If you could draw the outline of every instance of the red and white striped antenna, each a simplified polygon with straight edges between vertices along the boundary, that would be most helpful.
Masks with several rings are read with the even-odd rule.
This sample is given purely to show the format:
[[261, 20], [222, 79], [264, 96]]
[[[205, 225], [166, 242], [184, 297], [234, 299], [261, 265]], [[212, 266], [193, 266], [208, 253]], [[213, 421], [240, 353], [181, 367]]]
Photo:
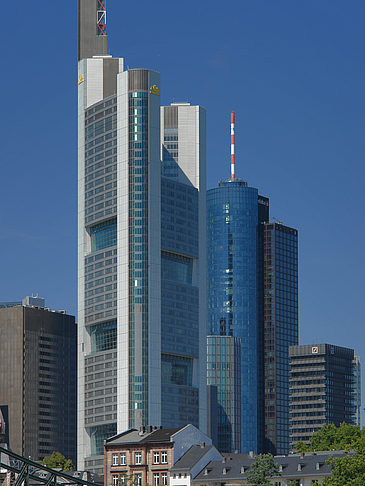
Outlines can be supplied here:
[[235, 112], [231, 110], [231, 180], [235, 180]]

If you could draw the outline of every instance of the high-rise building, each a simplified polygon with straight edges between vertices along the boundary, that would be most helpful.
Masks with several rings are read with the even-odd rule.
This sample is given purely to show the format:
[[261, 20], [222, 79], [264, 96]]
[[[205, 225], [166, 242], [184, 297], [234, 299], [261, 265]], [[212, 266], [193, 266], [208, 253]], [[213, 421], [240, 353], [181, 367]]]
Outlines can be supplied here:
[[[204, 430], [206, 426], [206, 410], [205, 305], [205, 262], [204, 256], [205, 234], [198, 224], [205, 226], [205, 116], [204, 109], [184, 104], [163, 108], [161, 118], [159, 73], [144, 69], [124, 70], [123, 59], [108, 57], [104, 23], [105, 2], [80, 0], [79, 17], [79, 223], [79, 278], [78, 451], [78, 468], [101, 472], [103, 468], [103, 440], [117, 433], [142, 425], [182, 426], [189, 422]], [[166, 168], [166, 153], [170, 154], [168, 164], [175, 166], [174, 174]], [[168, 147], [171, 136], [176, 150]], [[103, 39], [89, 40], [95, 36]]]
[[265, 436], [264, 450], [273, 454], [287, 454], [289, 450], [289, 345], [298, 345], [298, 233], [296, 229], [290, 228], [280, 223], [270, 223], [263, 224], [264, 240], [264, 370]]
[[355, 411], [355, 424], [361, 427], [361, 365], [359, 356], [355, 356], [353, 363], [354, 371], [353, 369], [354, 377], [354, 391]]
[[217, 413], [217, 439], [220, 452], [226, 452], [237, 451], [241, 449], [241, 343], [241, 339], [232, 336], [222, 335], [213, 335], [207, 337], [207, 383], [209, 387], [214, 386], [217, 391], [216, 399]]
[[307, 345], [291, 346], [289, 350], [290, 362], [290, 445], [292, 449], [297, 441], [303, 441], [309, 443], [311, 436], [321, 428], [324, 424], [329, 423], [338, 426], [343, 422], [356, 425], [354, 387], [354, 350], [347, 348], [325, 344]]
[[[63, 311], [52, 311], [38, 305], [44, 303], [44, 299], [38, 299], [35, 306], [19, 303], [0, 305], [0, 364], [1, 368], [0, 379], [0, 406], [7, 411], [6, 427], [10, 450], [37, 461], [57, 450], [75, 463], [76, 459], [76, 327], [74, 316], [68, 315]], [[23, 301], [32, 303], [32, 298]]]
[[208, 335], [225, 335], [241, 338], [241, 450], [245, 453], [261, 449], [259, 442], [261, 423], [259, 408], [260, 389], [263, 382], [263, 372], [261, 362], [262, 329], [263, 323], [263, 307], [259, 305], [263, 298], [263, 247], [262, 234], [259, 230], [261, 223], [267, 221], [269, 216], [269, 200], [259, 195], [257, 189], [249, 186], [244, 180], [232, 178], [221, 182], [218, 188], [207, 191], [207, 238], [208, 308], [207, 331]]
[[206, 417], [206, 373], [205, 369], [206, 331], [206, 177], [206, 146], [205, 133], [206, 117], [205, 110], [199, 106], [192, 106], [188, 103], [174, 103], [170, 106], [161, 107], [161, 159], [162, 163], [161, 196], [161, 331], [162, 409], [163, 425], [168, 428], [189, 423], [199, 426], [199, 416]]

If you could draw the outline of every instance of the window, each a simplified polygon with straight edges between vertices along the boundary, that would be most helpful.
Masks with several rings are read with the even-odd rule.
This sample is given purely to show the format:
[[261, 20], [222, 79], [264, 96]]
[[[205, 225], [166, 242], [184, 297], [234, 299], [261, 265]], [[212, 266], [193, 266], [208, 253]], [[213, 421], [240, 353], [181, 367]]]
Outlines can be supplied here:
[[142, 464], [142, 453], [140, 452], [136, 452], [135, 455], [135, 464], [139, 464], [138, 465]]
[[118, 475], [113, 475], [112, 478], [112, 482], [113, 486], [118, 486]]
[[167, 462], [167, 451], [161, 451], [161, 462], [162, 464], [166, 464]]
[[140, 473], [136, 473], [135, 476], [135, 485], [137, 486], [141, 486], [142, 484], [142, 474]]
[[162, 485], [166, 485], [168, 484], [167, 481], [167, 473], [161, 473], [161, 483]]
[[113, 454], [112, 457], [112, 465], [114, 466], [118, 465], [118, 454]]
[[158, 486], [159, 484], [159, 473], [154, 473], [153, 476], [153, 486]]
[[154, 464], [158, 464], [159, 462], [159, 452], [155, 451], [153, 453], [153, 462]]
[[127, 453], [124, 452], [120, 453], [120, 463], [121, 465], [125, 465], [126, 463], [126, 454]]

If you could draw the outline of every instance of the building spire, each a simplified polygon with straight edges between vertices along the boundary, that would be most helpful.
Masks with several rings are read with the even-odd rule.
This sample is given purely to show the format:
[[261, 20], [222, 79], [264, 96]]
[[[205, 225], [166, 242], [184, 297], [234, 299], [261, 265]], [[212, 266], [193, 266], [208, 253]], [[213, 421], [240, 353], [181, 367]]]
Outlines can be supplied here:
[[106, 32], [106, 0], [78, 0], [78, 60], [92, 57], [95, 55], [108, 55], [108, 38]]
[[234, 133], [235, 127], [235, 112], [231, 110], [231, 180], [235, 180], [235, 131]]

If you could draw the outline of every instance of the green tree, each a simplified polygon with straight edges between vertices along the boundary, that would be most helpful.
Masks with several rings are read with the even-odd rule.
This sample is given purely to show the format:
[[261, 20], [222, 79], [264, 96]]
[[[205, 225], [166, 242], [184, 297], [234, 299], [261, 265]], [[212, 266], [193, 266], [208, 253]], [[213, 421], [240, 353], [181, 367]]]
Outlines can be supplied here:
[[251, 466], [247, 476], [248, 483], [252, 486], [270, 486], [271, 484], [270, 479], [275, 476], [279, 476], [279, 470], [278, 465], [271, 454], [260, 454], [256, 456], [255, 461]]
[[361, 446], [359, 451], [353, 454], [340, 458], [331, 457], [328, 462], [331, 466], [332, 476], [327, 478], [322, 482], [323, 486], [365, 486], [365, 449]]
[[74, 466], [71, 460], [72, 459], [67, 459], [59, 452], [54, 451], [50, 456], [45, 456], [43, 460], [44, 461], [39, 461], [43, 464], [48, 467], [53, 468], [60, 468], [64, 471], [70, 471], [74, 470]]
[[359, 426], [355, 426], [343, 423], [338, 427], [332, 424], [326, 424], [310, 438], [310, 445], [308, 445], [303, 442], [298, 442], [295, 446], [296, 452], [339, 450], [353, 450], [361, 441], [365, 439], [365, 432], [361, 431]]

